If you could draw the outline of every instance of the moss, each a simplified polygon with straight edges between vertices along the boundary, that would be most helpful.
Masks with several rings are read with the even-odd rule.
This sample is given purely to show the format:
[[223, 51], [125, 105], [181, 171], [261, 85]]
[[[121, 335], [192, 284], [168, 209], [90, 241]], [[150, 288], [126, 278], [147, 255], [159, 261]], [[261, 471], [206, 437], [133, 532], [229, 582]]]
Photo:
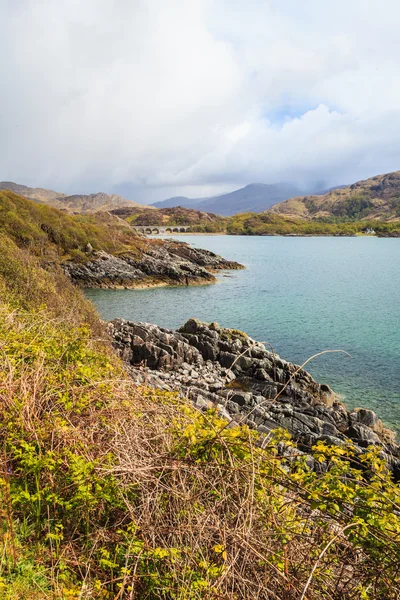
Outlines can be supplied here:
[[227, 339], [230, 341], [236, 338], [240, 338], [243, 340], [247, 340], [249, 336], [245, 333], [239, 330], [235, 329], [226, 329], [228, 328], [221, 330], [221, 335], [222, 339]]
[[230, 389], [239, 390], [245, 392], [251, 391], [251, 387], [248, 381], [238, 378], [235, 379], [228, 383], [226, 387]]

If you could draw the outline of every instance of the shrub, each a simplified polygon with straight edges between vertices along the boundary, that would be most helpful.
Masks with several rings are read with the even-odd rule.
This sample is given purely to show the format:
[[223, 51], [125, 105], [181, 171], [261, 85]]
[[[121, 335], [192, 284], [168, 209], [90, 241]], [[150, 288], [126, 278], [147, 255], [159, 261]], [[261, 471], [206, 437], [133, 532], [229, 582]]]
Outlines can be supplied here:
[[[213, 411], [201, 413], [174, 394], [133, 386], [105, 341], [94, 341], [88, 327], [72, 326], [61, 319], [48, 319], [45, 309], [37, 315], [3, 306], [0, 315], [0, 331], [3, 367], [0, 381], [2, 470], [0, 493], [3, 507], [1, 580], [5, 589], [23, 582], [27, 598], [38, 583], [31, 574], [37, 572], [44, 598], [146, 598], [185, 599], [218, 598], [299, 598], [306, 588], [306, 598], [396, 598], [399, 591], [400, 537], [400, 492], [374, 449], [363, 457], [363, 470], [356, 468], [352, 448], [331, 448], [319, 443], [313, 450], [316, 461], [330, 465], [326, 472], [311, 471], [284, 431], [264, 441], [246, 427], [230, 427]], [[284, 459], [277, 450], [291, 447], [291, 455]]]
[[174, 393], [136, 387], [115, 355], [93, 309], [56, 266], [43, 270], [40, 259], [21, 248], [2, 232], [0, 246], [0, 600], [84, 599], [155, 599], [176, 600], [259, 599], [316, 600], [321, 598], [394, 600], [400, 593], [400, 492], [374, 447], [357, 461], [351, 445], [341, 448], [317, 444], [312, 452], [321, 472], [309, 469], [307, 461], [283, 431], [264, 438], [244, 426], [230, 426], [213, 409], [203, 414]]

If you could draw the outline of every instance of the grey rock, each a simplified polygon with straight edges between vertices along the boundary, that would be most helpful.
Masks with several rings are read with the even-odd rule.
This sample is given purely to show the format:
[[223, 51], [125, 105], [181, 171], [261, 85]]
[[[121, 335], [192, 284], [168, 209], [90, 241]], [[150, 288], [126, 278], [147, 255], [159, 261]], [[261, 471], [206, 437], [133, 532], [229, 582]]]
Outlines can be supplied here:
[[198, 394], [195, 404], [197, 408], [204, 409], [208, 410], [206, 409], [212, 408], [212, 402], [211, 402], [207, 400], [203, 397], [199, 395]]
[[84, 287], [134, 287], [146, 282], [149, 277], [162, 283], [187, 285], [191, 283], [211, 282], [216, 280], [213, 271], [220, 269], [237, 269], [243, 267], [233, 261], [227, 261], [221, 257], [209, 251], [200, 249], [194, 249], [182, 242], [164, 240], [162, 243], [152, 244], [150, 241], [140, 255], [128, 252], [117, 256], [101, 251], [94, 251], [89, 243], [84, 250], [91, 259], [83, 264], [67, 261], [62, 265], [66, 274], [76, 283]]
[[381, 420], [378, 417], [375, 412], [371, 410], [362, 408], [356, 408], [350, 415], [351, 422], [356, 422], [371, 428], [374, 431], [378, 433], [382, 433], [383, 427]]
[[243, 392], [233, 392], [231, 396], [230, 397], [230, 401], [235, 403], [242, 407], [245, 406], [250, 406], [252, 403], [252, 394]]
[[345, 435], [351, 439], [355, 441], [362, 447], [366, 447], [369, 445], [381, 444], [381, 441], [378, 435], [369, 427], [365, 425], [359, 424], [354, 424], [346, 430]]
[[[277, 427], [286, 428], [305, 452], [319, 439], [329, 444], [342, 445], [347, 437], [354, 441], [356, 452], [363, 452], [369, 444], [380, 446], [393, 472], [400, 480], [400, 446], [396, 443], [393, 433], [384, 429], [380, 420], [374, 412], [366, 409], [347, 410], [327, 385], [316, 382], [309, 373], [282, 359], [239, 331], [222, 329], [217, 323], [211, 326], [192, 318], [176, 332], [145, 323], [136, 323], [117, 319], [109, 324], [109, 331], [116, 349], [129, 366], [129, 372], [138, 383], [174, 390], [203, 409], [218, 405], [225, 418], [231, 417], [234, 423], [246, 423], [264, 435]], [[275, 399], [288, 380], [291, 380], [279, 397]], [[240, 356], [245, 348], [250, 350], [245, 356]], [[318, 469], [327, 467], [315, 465]]]
[[232, 418], [229, 412], [226, 407], [221, 404], [218, 404], [216, 408], [217, 408], [218, 412], [220, 417], [227, 420], [228, 422], [232, 421]]

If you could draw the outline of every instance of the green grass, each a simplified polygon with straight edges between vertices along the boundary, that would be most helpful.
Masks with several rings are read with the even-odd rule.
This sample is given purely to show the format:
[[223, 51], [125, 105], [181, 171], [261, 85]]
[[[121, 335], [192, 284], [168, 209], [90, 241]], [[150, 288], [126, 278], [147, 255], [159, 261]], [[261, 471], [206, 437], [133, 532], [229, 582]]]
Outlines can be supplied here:
[[100, 249], [114, 253], [125, 251], [138, 244], [138, 239], [128, 227], [121, 227], [117, 220], [107, 215], [88, 216], [84, 215], [71, 215], [46, 205], [34, 202], [17, 195], [9, 191], [0, 191], [0, 232], [12, 239], [18, 247], [27, 249], [32, 253], [40, 257], [53, 258], [67, 258], [81, 253], [81, 257], [88, 243], [96, 250]]

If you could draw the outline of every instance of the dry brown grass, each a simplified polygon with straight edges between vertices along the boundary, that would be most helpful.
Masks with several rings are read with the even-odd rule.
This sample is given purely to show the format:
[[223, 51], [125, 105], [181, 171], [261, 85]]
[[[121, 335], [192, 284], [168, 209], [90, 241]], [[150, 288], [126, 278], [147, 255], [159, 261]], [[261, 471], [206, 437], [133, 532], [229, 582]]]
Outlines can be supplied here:
[[[78, 599], [251, 600], [367, 600], [393, 600], [400, 597], [400, 491], [373, 450], [360, 471], [354, 468], [353, 451], [320, 446], [313, 451], [317, 462], [328, 461], [329, 470], [318, 474], [308, 469], [303, 458], [282, 432], [282, 441], [260, 438], [246, 427], [230, 427], [213, 412], [201, 413], [174, 394], [135, 387], [114, 355], [97, 319], [77, 290], [63, 292], [65, 279], [45, 272], [21, 251], [0, 262], [1, 307], [0, 314], [0, 445], [1, 451], [0, 600]], [[291, 448], [291, 456], [284, 458], [277, 449]], [[13, 281], [3, 275], [14, 271], [19, 277]]]
[[[44, 355], [33, 364], [19, 365], [3, 361], [4, 372], [0, 392], [2, 414], [18, 421], [18, 429], [27, 441], [62, 458], [61, 475], [43, 467], [40, 471], [40, 485], [44, 490], [50, 481], [57, 493], [69, 496], [62, 483], [70, 468], [66, 459], [72, 453], [95, 467], [89, 478], [116, 482], [119, 498], [110, 498], [110, 507], [103, 498], [90, 512], [86, 530], [81, 526], [82, 514], [76, 506], [75, 520], [42, 498], [39, 561], [47, 563], [46, 572], [53, 590], [42, 597], [101, 598], [101, 589], [110, 598], [121, 598], [299, 600], [361, 598], [361, 585], [373, 591], [365, 598], [398, 598], [399, 582], [392, 568], [397, 554], [389, 533], [387, 538], [390, 563], [387, 573], [379, 571], [379, 561], [362, 540], [349, 538], [347, 534], [359, 526], [351, 511], [336, 514], [313, 507], [310, 497], [313, 478], [306, 475], [297, 479], [293, 461], [278, 457], [275, 442], [269, 440], [261, 450], [257, 436], [247, 428], [229, 428], [213, 413], [201, 414], [175, 395], [137, 388], [121, 372], [107, 380], [104, 373], [86, 383], [69, 381], [72, 405], [67, 408], [57, 400], [65, 387], [63, 380], [49, 387], [49, 373], [65, 370], [64, 353], [60, 353], [52, 362]], [[63, 523], [64, 537], [58, 550], [44, 538], [56, 518]], [[4, 472], [10, 464], [14, 473], [32, 483], [9, 446], [3, 457]], [[18, 533], [24, 514], [10, 499], [6, 530], [11, 536], [10, 515]], [[30, 324], [35, 341], [48, 328], [56, 332], [61, 323]], [[60, 576], [60, 567], [66, 564], [78, 583], [66, 589]], [[105, 549], [109, 551], [116, 566], [110, 570], [103, 566], [98, 554]], [[30, 331], [20, 329], [18, 339], [30, 340]], [[4, 424], [0, 432], [4, 448], [8, 444]], [[91, 399], [84, 410], [79, 409], [83, 397]], [[11, 544], [10, 551], [21, 553], [21, 545]], [[382, 537], [382, 533], [371, 528], [367, 535]], [[13, 314], [10, 319], [14, 330], [19, 317]], [[24, 544], [36, 544], [34, 536]], [[342, 478], [353, 477], [350, 471]]]

